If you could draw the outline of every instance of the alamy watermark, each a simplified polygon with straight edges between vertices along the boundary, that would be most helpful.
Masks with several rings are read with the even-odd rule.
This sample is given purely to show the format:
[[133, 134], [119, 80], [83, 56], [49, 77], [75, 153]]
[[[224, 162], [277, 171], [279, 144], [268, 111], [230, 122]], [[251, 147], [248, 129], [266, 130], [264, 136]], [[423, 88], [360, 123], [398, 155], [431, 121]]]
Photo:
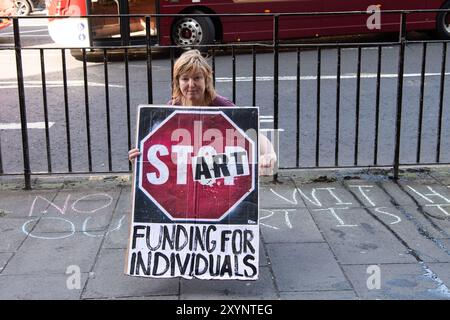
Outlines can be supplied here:
[[373, 290], [375, 289], [377, 290], [381, 289], [381, 270], [379, 266], [377, 265], [371, 265], [367, 267], [366, 272], [369, 276], [366, 281], [366, 285], [369, 290]]
[[67, 267], [66, 272], [69, 275], [66, 281], [66, 286], [68, 290], [80, 290], [81, 288], [81, 270], [79, 266], [77, 265], [71, 265]]

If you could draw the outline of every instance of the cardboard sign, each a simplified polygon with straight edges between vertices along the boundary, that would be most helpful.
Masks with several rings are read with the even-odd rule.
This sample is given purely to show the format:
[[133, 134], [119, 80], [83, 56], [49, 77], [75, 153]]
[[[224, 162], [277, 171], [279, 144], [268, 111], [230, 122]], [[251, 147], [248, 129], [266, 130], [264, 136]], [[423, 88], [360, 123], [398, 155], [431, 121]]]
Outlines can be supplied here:
[[164, 106], [139, 106], [138, 118], [137, 146], [142, 154], [135, 162], [133, 186], [133, 204], [125, 273], [132, 276], [168, 278], [175, 277], [209, 279], [237, 279], [254, 280], [258, 278], [259, 250], [258, 191], [258, 107], [195, 108]]

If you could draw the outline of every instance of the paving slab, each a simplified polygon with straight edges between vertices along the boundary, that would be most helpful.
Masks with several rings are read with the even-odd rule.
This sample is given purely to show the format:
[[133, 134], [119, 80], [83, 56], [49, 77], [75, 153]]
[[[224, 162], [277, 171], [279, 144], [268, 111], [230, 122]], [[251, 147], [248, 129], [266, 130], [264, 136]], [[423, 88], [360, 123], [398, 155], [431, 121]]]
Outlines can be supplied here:
[[261, 267], [259, 270], [259, 279], [254, 281], [232, 280], [208, 280], [190, 279], [192, 280], [181, 279], [180, 294], [180, 300], [207, 300], [211, 299], [226, 300], [239, 300], [243, 299], [250, 300], [277, 299], [277, 294], [271, 276], [269, 268], [265, 267]]
[[347, 264], [382, 263], [403, 263], [417, 261], [408, 252], [406, 247], [384, 226], [370, 215], [364, 208], [351, 208], [343, 210], [312, 210], [313, 217], [318, 226], [340, 263]]
[[120, 195], [115, 206], [113, 214], [112, 219], [107, 232], [105, 241], [102, 248], [119, 248], [126, 249], [128, 241], [129, 233], [129, 228], [131, 221], [131, 205], [132, 201], [131, 194], [131, 186], [125, 186], [121, 188]]
[[21, 190], [12, 191], [8, 190], [1, 190], [0, 205], [0, 211], [2, 212], [2, 216], [10, 217], [28, 217], [32, 215], [42, 215], [41, 212], [46, 210], [50, 206], [50, 202], [56, 197], [59, 191], [58, 189], [54, 189], [50, 190], [33, 190], [29, 191]]
[[175, 278], [171, 279], [160, 279], [128, 276], [124, 274], [125, 256], [125, 249], [103, 249], [100, 253], [95, 265], [92, 276], [89, 280], [82, 296], [83, 299], [98, 298], [142, 297], [159, 296], [171, 296], [178, 295], [179, 291], [179, 279]]
[[378, 218], [385, 224], [385, 228], [388, 228], [402, 239], [412, 249], [425, 261], [432, 262], [447, 262], [450, 258], [450, 249], [447, 244], [443, 242], [441, 238], [446, 235], [432, 225], [429, 219], [420, 212], [419, 208], [413, 207], [380, 207], [375, 208], [367, 208], [371, 213]]
[[0, 253], [0, 274], [1, 274], [5, 266], [10, 259], [14, 253]]
[[325, 242], [319, 230], [313, 220], [309, 211], [305, 208], [289, 208], [287, 209], [260, 209], [260, 230], [265, 243], [298, 242]]
[[[435, 183], [420, 183], [416, 181], [399, 181], [399, 184], [403, 190], [411, 196], [418, 204], [423, 206], [428, 205], [434, 205], [441, 204], [447, 207], [450, 203], [450, 189], [440, 184]], [[447, 213], [450, 217], [450, 208]]]
[[367, 208], [380, 207], [388, 207], [395, 205], [391, 202], [392, 198], [379, 186], [378, 182], [375, 183], [369, 180], [364, 180], [360, 179], [356, 180], [352, 179], [353, 180], [346, 180], [342, 182], [346, 189], [351, 191], [356, 198], [358, 199], [362, 206]]
[[80, 300], [81, 291], [88, 277], [88, 273], [80, 273], [80, 289], [75, 288], [69, 289], [67, 285], [69, 275], [61, 274], [56, 274], [50, 275], [46, 274], [34, 275], [0, 275], [0, 300]]
[[280, 299], [283, 300], [356, 300], [357, 296], [354, 291], [350, 290], [334, 291], [322, 291], [308, 291], [286, 292], [280, 292]]
[[445, 298], [450, 300], [450, 271], [449, 273], [450, 267], [450, 263], [427, 263], [427, 265], [439, 279], [441, 282], [442, 280], [442, 286], [437, 288], [436, 291], [441, 294]]
[[282, 244], [269, 244], [267, 245], [275, 280], [280, 291], [305, 291], [328, 290], [346, 290], [351, 289], [350, 285], [341, 270], [328, 245], [324, 243], [284, 243]]
[[450, 186], [450, 171], [448, 167], [446, 168], [436, 169], [431, 172], [430, 173], [431, 178], [432, 177], [442, 184], [446, 186]]
[[381, 189], [387, 194], [390, 199], [384, 206], [392, 206], [396, 205], [403, 206], [414, 206], [417, 204], [414, 200], [407, 192], [403, 191], [401, 187], [396, 183], [391, 180], [389, 181], [382, 181], [377, 183], [377, 186]]
[[[357, 293], [359, 298], [366, 300], [380, 299], [385, 300], [408, 300], [417, 299], [421, 300], [430, 299], [446, 299], [448, 297], [439, 292], [439, 283], [433, 277], [425, 266], [418, 263], [410, 264], [382, 264], [375, 266], [379, 268], [379, 273], [376, 272], [373, 265], [354, 265], [343, 266], [344, 271], [352, 283]], [[380, 274], [379, 290], [375, 278], [376, 274]]]
[[74, 265], [79, 267], [82, 272], [90, 272], [93, 265], [102, 240], [101, 238], [90, 237], [81, 232], [76, 232], [72, 234], [68, 232], [66, 233], [50, 233], [34, 234], [34, 237], [28, 236], [18, 251], [13, 257], [1, 274], [9, 275], [14, 274], [20, 275], [31, 274], [37, 275], [57, 273], [58, 274], [64, 274], [69, 266]]
[[[0, 217], [0, 252], [14, 252], [19, 249], [20, 246], [23, 242], [27, 236], [26, 229], [31, 230], [35, 226], [37, 221], [33, 220], [29, 218], [10, 218]], [[25, 231], [22, 229], [25, 228]]]

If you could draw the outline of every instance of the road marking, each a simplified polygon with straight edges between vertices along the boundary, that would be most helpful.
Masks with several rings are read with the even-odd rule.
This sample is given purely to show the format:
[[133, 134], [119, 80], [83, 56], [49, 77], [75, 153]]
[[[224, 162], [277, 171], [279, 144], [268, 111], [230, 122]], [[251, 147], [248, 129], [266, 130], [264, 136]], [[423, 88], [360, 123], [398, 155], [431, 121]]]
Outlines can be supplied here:
[[[17, 81], [0, 81], [0, 89], [12, 89], [17, 88]], [[24, 81], [25, 88], [42, 88], [42, 82], [40, 81]], [[84, 80], [72, 80], [67, 82], [67, 87], [80, 87], [84, 86]], [[49, 88], [63, 87], [63, 81], [46, 81], [46, 87]], [[88, 86], [95, 87], [104, 87], [105, 85], [104, 83], [88, 82]], [[123, 85], [108, 84], [109, 87], [118, 88], [123, 88]]]
[[[256, 81], [264, 82], [265, 81], [271, 81], [275, 80], [273, 76], [259, 76], [261, 77], [256, 77]], [[367, 79], [377, 78], [377, 73], [361, 73], [360, 77]], [[278, 81], [296, 81], [298, 77], [294, 76], [281, 76]], [[236, 82], [249, 82], [253, 81], [253, 77], [236, 77]], [[355, 74], [344, 74], [339, 77], [342, 79], [356, 79], [358, 74], [354, 73]], [[216, 82], [232, 82], [234, 78], [226, 77], [220, 77], [216, 78]], [[336, 80], [338, 76], [334, 75], [321, 75], [321, 80]], [[301, 76], [299, 80], [306, 81], [310, 81], [317, 80], [317, 76]], [[408, 78], [421, 77], [421, 73], [412, 73], [408, 74], [404, 74], [404, 78]], [[381, 74], [380, 77], [383, 78], [398, 78], [398, 74]], [[441, 73], [426, 73], [425, 77], [441, 76]], [[450, 72], [446, 72], [444, 76], [449, 76]]]
[[[14, 130], [21, 129], [21, 124], [19, 123], [0, 123], [0, 130]], [[30, 129], [45, 129], [45, 122], [31, 122], [27, 123], [27, 128]], [[54, 122], [49, 122], [48, 125], [49, 128], [53, 126], [56, 123]]]
[[[48, 28], [46, 28], [44, 29], [31, 30], [25, 31], [20, 31], [21, 36], [23, 34], [39, 32], [44, 31], [48, 32]], [[4, 33], [0, 34], [0, 36], [3, 36], [8, 35], [6, 36], [12, 35], [13, 37], [14, 33], [12, 32], [8, 32], [10, 33]]]

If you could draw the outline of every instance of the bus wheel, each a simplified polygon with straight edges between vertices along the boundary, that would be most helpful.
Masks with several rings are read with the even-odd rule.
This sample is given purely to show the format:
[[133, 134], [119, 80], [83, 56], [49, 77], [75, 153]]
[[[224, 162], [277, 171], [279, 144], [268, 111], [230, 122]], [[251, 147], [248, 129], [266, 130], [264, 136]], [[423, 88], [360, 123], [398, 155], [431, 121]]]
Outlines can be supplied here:
[[16, 8], [16, 12], [17, 16], [26, 16], [30, 14], [31, 12], [31, 7], [30, 3], [26, 0], [16, 0], [15, 2]]
[[[172, 28], [172, 39], [174, 43], [179, 46], [188, 47], [196, 45], [206, 45], [214, 43], [215, 31], [214, 22], [208, 17], [184, 17], [175, 21]], [[193, 11], [188, 14], [203, 14], [203, 12], [199, 11]]]
[[[442, 39], [449, 40], [450, 38], [450, 12], [440, 12], [437, 16], [437, 32], [440, 38]], [[450, 1], [448, 1], [440, 8], [443, 9], [450, 9]]]

